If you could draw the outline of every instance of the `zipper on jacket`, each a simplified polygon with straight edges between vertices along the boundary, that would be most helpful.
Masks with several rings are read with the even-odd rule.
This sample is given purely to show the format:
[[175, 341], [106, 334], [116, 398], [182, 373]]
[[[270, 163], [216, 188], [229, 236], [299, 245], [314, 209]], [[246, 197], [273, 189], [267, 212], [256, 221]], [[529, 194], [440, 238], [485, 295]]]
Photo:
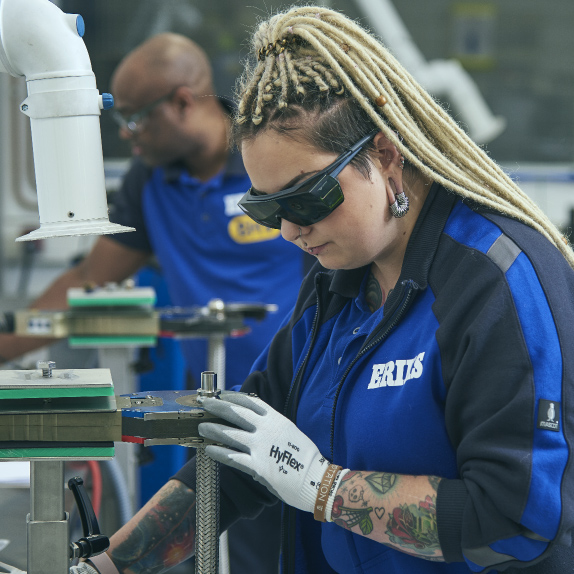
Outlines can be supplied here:
[[[281, 523], [281, 543], [283, 568], [282, 569], [282, 574], [294, 574], [295, 570], [295, 528], [296, 510], [288, 505], [283, 504], [283, 515]], [[314, 345], [317, 329], [320, 305], [319, 288], [322, 273], [318, 273], [315, 278], [316, 300], [316, 310], [311, 329], [311, 338], [307, 352], [296, 373], [286, 399], [284, 410], [284, 415], [295, 423], [295, 413], [290, 414], [291, 405], [295, 402], [294, 398], [299, 388], [303, 372]]]
[[334, 460], [334, 443], [335, 421], [335, 416], [338, 399], [345, 380], [355, 363], [368, 351], [385, 339], [393, 328], [395, 327], [402, 318], [411, 301], [413, 293], [418, 289], [418, 285], [413, 280], [406, 280], [403, 284], [407, 289], [403, 297], [398, 309], [390, 319], [390, 323], [386, 327], [381, 334], [372, 339], [371, 342], [366, 345], [360, 350], [344, 372], [338, 385], [333, 404], [330, 431], [330, 461]]
[[297, 422], [290, 415], [289, 411], [294, 395], [294, 390], [299, 387], [301, 377], [305, 366], [312, 350], [317, 332], [318, 321], [320, 305], [319, 290], [319, 286], [322, 274], [323, 273], [318, 273], [315, 278], [316, 298], [316, 310], [311, 329], [311, 338], [307, 352], [296, 373], [293, 379], [293, 382], [289, 390], [284, 407], [284, 415], [294, 422]]

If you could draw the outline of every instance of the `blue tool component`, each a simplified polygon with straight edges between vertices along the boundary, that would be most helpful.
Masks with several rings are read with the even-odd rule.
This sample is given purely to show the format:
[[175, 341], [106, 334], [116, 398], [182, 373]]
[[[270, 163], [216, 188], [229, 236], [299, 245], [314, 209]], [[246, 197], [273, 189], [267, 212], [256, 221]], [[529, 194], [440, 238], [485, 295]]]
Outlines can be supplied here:
[[139, 409], [135, 410], [136, 409], [124, 409], [126, 408], [122, 409], [122, 417], [139, 418], [144, 418], [145, 412], [144, 412]]
[[85, 33], [85, 23], [83, 17], [79, 14], [76, 19], [76, 26], [77, 32], [80, 37], [83, 37]]
[[132, 402], [141, 400], [144, 403], [150, 400], [150, 396], [154, 400], [160, 399], [163, 404], [157, 405], [147, 405], [145, 404], [128, 407], [122, 409], [122, 417], [144, 418], [147, 413], [171, 413], [197, 411], [203, 411], [202, 407], [184, 405], [177, 401], [189, 395], [194, 395], [195, 391], [177, 390], [162, 390], [160, 391], [147, 391], [123, 395], [130, 398]]
[[114, 105], [114, 99], [112, 94], [110, 93], [102, 93], [102, 99], [103, 109], [106, 110], [112, 108]]

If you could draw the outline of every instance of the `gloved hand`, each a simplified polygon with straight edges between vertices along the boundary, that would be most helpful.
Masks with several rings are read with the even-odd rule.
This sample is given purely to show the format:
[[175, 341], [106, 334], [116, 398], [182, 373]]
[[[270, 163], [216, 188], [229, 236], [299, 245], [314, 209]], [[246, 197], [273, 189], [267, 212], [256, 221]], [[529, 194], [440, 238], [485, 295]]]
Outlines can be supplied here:
[[207, 411], [240, 427], [236, 429], [215, 423], [201, 423], [198, 428], [201, 435], [226, 445], [231, 448], [211, 445], [206, 447], [206, 453], [215, 460], [245, 472], [264, 485], [282, 501], [301, 510], [313, 512], [319, 486], [329, 463], [321, 454], [315, 444], [288, 419], [273, 409], [260, 399], [237, 393], [223, 395], [221, 399], [205, 398], [201, 404]]
[[85, 562], [80, 562], [78, 565], [70, 567], [69, 574], [99, 574], [98, 570], [97, 570], [90, 565]]

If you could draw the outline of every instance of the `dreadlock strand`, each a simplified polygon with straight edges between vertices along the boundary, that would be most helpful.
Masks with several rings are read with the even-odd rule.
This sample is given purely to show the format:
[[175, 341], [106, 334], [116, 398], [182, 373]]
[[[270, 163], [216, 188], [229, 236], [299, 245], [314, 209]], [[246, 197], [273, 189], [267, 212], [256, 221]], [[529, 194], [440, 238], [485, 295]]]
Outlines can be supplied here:
[[296, 71], [294, 66], [292, 57], [289, 51], [285, 52], [285, 59], [287, 67], [288, 74], [296, 93], [301, 95], [305, 94], [305, 90], [299, 81], [299, 77]]
[[261, 122], [263, 118], [262, 114], [264, 105], [263, 94], [264, 96], [264, 88], [268, 83], [275, 64], [275, 58], [271, 57], [266, 57], [265, 62], [265, 69], [259, 81], [257, 96], [254, 105], [254, 109], [252, 109], [252, 121], [257, 125]]
[[281, 89], [278, 102], [278, 107], [279, 109], [287, 107], [288, 92], [289, 84], [286, 63], [285, 51], [278, 56], [279, 64], [279, 78]]

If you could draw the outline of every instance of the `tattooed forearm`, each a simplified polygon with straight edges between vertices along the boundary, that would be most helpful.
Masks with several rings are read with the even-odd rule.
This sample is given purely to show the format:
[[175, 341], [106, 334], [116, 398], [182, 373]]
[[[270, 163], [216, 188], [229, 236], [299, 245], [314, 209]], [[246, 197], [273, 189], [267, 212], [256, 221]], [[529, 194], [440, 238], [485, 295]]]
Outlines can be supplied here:
[[396, 474], [386, 473], [373, 472], [366, 475], [365, 479], [374, 492], [379, 495], [383, 495], [392, 490], [396, 482], [397, 476]]
[[167, 483], [130, 521], [111, 538], [111, 545], [108, 553], [117, 567], [122, 573], [137, 574], [160, 574], [191, 556], [194, 552], [195, 536], [195, 493], [179, 481], [173, 480]]
[[386, 544], [411, 555], [430, 560], [443, 560], [438, 539], [436, 516], [436, 492], [440, 481], [439, 477], [410, 476], [388, 473], [364, 472], [349, 472], [342, 481], [336, 494], [332, 511], [332, 517], [336, 524], [344, 528]]

